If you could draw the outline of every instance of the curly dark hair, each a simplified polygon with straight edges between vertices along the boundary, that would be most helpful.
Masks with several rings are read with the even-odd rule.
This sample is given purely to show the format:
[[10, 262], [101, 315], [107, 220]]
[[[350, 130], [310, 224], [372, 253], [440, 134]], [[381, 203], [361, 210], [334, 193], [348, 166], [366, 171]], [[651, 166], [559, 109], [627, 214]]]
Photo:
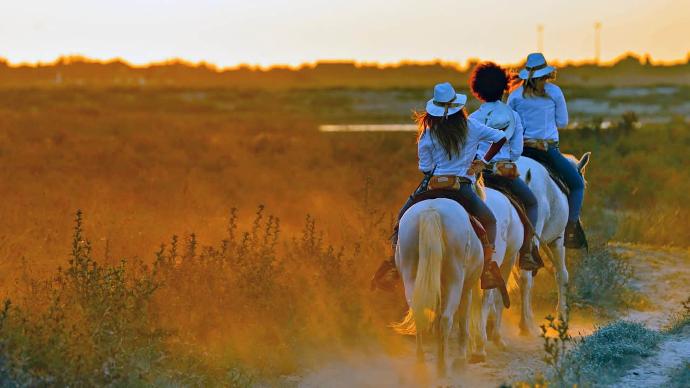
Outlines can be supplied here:
[[504, 93], [508, 90], [510, 79], [508, 72], [498, 65], [492, 62], [484, 62], [477, 65], [473, 70], [470, 77], [470, 87], [475, 97], [484, 102], [491, 102], [501, 100]]

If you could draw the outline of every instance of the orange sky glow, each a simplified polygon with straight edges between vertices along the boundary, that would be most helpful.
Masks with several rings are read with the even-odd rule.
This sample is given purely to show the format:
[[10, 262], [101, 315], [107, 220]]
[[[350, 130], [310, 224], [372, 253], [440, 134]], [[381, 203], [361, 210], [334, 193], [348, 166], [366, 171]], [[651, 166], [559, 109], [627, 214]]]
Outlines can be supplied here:
[[519, 2], [499, 0], [469, 1], [435, 0], [426, 1], [336, 0], [325, 2], [318, 0], [261, 0], [249, 2], [210, 0], [184, 1], [158, 0], [127, 0], [100, 2], [81, 0], [52, 1], [48, 0], [4, 1], [0, 5], [0, 55], [14, 64], [48, 62], [65, 55], [80, 55], [103, 60], [120, 57], [136, 66], [180, 57], [192, 62], [203, 61], [224, 67], [246, 64], [265, 66], [280, 64], [295, 66], [324, 59], [384, 63], [439, 60], [462, 63], [473, 57], [507, 63], [516, 63], [539, 47], [537, 25], [543, 25], [543, 51], [550, 60], [592, 61], [595, 54], [595, 22], [601, 22], [601, 60], [609, 61], [627, 52], [648, 54], [657, 62], [685, 61], [690, 51], [690, 0], [566, 1], [528, 0]]

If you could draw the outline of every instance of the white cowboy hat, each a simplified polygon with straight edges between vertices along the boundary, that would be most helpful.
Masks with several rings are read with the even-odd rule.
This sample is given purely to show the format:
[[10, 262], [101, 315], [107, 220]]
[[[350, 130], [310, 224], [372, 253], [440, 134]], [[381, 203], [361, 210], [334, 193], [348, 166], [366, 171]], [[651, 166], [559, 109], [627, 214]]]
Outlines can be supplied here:
[[556, 69], [552, 66], [549, 66], [546, 61], [542, 53], [532, 53], [528, 55], [526, 63], [524, 68], [519, 73], [519, 78], [525, 80], [529, 78], [536, 78], [544, 76], [554, 71]]
[[434, 88], [434, 93], [433, 98], [428, 101], [426, 106], [426, 110], [430, 115], [438, 117], [446, 117], [460, 111], [464, 106], [467, 100], [467, 96], [456, 92], [450, 83], [447, 82], [438, 84]]
[[485, 124], [490, 127], [496, 129], [503, 130], [507, 139], [511, 139], [515, 129], [515, 117], [511, 108], [503, 102], [497, 102], [491, 106], [491, 110], [486, 114]]

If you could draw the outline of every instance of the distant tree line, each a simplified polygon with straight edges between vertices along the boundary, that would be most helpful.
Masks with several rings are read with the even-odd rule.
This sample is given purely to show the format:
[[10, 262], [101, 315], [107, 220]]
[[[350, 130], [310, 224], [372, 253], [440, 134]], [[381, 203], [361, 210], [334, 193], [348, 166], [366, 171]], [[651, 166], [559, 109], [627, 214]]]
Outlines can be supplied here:
[[[103, 62], [75, 56], [58, 58], [55, 62], [30, 65], [13, 65], [4, 60], [0, 60], [0, 86], [52, 86], [159, 87], [175, 87], [298, 88], [423, 88], [441, 81], [466, 79], [471, 68], [480, 61], [472, 59], [464, 66], [454, 63], [438, 61], [426, 63], [404, 62], [394, 65], [367, 64], [348, 61], [324, 61], [295, 68], [276, 66], [266, 69], [246, 65], [222, 69], [204, 62], [195, 64], [179, 60], [174, 60], [142, 66], [133, 66], [120, 59]], [[668, 65], [652, 65], [650, 58], [627, 54], [611, 64], [599, 65], [592, 63], [567, 63], [559, 67], [558, 74], [559, 82], [564, 85], [590, 86], [638, 86], [668, 84], [673, 85], [690, 85], [690, 54], [685, 62]]]

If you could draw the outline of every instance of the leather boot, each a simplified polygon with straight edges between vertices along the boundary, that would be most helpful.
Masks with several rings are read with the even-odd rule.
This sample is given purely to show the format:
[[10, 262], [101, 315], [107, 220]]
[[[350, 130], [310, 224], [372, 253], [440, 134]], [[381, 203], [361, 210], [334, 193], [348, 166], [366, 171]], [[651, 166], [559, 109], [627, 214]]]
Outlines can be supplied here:
[[485, 290], [497, 288], [501, 294], [504, 306], [508, 309], [510, 306], [510, 301], [506, 285], [499, 268], [497, 264], [492, 258], [494, 251], [493, 245], [486, 245], [484, 248], [484, 265], [480, 280], [480, 287]]
[[571, 249], [575, 249], [588, 248], [587, 240], [583, 229], [579, 219], [576, 221], [568, 221], [565, 229], [564, 238], [564, 247]]
[[[394, 254], [392, 254], [389, 258], [383, 261], [373, 276], [370, 282], [370, 288], [373, 292], [376, 288], [386, 291], [392, 291], [395, 287], [395, 285], [400, 276], [396, 266]], [[395, 252], [394, 248], [393, 252]]]
[[519, 263], [519, 268], [523, 270], [536, 272], [536, 271], [544, 266], [543, 260], [541, 259], [537, 245], [532, 241], [527, 247], [523, 247], [520, 252]]

